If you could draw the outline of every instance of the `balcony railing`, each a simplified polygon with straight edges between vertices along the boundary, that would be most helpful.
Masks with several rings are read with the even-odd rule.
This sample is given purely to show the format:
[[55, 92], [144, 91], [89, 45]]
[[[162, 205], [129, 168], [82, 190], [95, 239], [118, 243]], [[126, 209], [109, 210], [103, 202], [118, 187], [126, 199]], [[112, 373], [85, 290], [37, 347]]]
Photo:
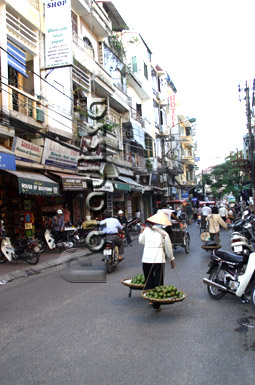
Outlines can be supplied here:
[[18, 113], [34, 119], [40, 122], [44, 122], [44, 112], [43, 110], [38, 108], [39, 102], [34, 96], [28, 94], [23, 91], [11, 86], [8, 87], [9, 101], [8, 106], [10, 111], [14, 111], [18, 112]]
[[6, 21], [7, 31], [11, 33], [10, 34], [30, 48], [31, 50], [35, 52], [37, 48], [38, 42], [38, 37], [36, 32], [35, 32], [29, 27], [23, 23], [16, 17], [7, 11], [6, 14]]

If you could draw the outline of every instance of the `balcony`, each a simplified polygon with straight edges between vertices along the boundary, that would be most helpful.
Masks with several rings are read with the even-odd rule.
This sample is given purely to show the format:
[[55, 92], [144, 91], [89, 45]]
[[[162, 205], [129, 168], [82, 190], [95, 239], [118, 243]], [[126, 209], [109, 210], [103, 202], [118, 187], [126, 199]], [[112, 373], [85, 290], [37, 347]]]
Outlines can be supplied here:
[[11, 12], [6, 11], [6, 21], [7, 33], [14, 38], [15, 41], [19, 42], [25, 47], [34, 53], [37, 53], [38, 41], [38, 37], [37, 32], [35, 32], [29, 27], [25, 24], [19, 19], [10, 13]]
[[27, 117], [26, 122], [30, 124], [36, 125], [41, 128], [44, 121], [44, 113], [43, 109], [39, 108], [40, 102], [37, 98], [23, 91], [12, 86], [9, 86], [8, 89], [9, 98], [8, 103], [8, 108], [12, 115], [18, 119], [23, 121], [25, 116]]
[[107, 14], [103, 9], [103, 8], [99, 6], [95, 0], [72, 0], [72, 7], [74, 11], [82, 17], [95, 35], [102, 38], [109, 36], [111, 33], [112, 28], [112, 24]]

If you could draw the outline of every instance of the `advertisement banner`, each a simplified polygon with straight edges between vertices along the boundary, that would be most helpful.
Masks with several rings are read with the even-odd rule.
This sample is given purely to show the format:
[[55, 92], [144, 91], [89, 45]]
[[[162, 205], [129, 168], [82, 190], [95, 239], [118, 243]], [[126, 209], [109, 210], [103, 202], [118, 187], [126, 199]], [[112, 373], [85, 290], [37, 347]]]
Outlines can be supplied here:
[[16, 170], [16, 166], [15, 155], [0, 152], [0, 169], [7, 170]]
[[45, 0], [45, 48], [46, 68], [53, 68], [63, 66], [71, 65], [73, 61], [72, 56], [72, 35], [71, 12], [71, 0]]
[[30, 142], [29, 142], [18, 137], [15, 137], [13, 142], [12, 149], [12, 150], [15, 154], [16, 160], [19, 160], [31, 163], [41, 163], [43, 148]]
[[79, 152], [68, 148], [57, 143], [47, 138], [45, 140], [44, 150], [42, 160], [42, 164], [53, 166], [61, 168], [76, 170], [77, 168], [77, 161], [79, 154]]

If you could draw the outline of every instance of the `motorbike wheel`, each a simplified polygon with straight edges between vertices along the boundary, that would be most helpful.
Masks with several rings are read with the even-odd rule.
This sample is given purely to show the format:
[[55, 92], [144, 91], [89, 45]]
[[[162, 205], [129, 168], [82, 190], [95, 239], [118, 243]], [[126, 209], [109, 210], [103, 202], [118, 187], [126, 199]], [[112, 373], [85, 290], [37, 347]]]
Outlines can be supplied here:
[[112, 263], [112, 258], [111, 258], [107, 260], [106, 259], [105, 264], [107, 274], [110, 274], [111, 273], [113, 268]]
[[185, 242], [184, 246], [186, 254], [188, 254], [190, 250], [190, 236], [187, 232], [184, 237], [184, 242]]
[[136, 225], [135, 225], [131, 227], [131, 234], [134, 235], [138, 235], [140, 232], [140, 227]]
[[254, 307], [255, 307], [255, 284], [254, 284], [251, 291], [251, 302]]
[[71, 238], [70, 240], [73, 244], [73, 248], [78, 248], [79, 246], [79, 241], [75, 238]]
[[[222, 270], [219, 271], [218, 278], [217, 275], [218, 268], [216, 265], [212, 270], [210, 274], [209, 279], [212, 280], [212, 281], [223, 285], [223, 281], [224, 271]], [[224, 292], [211, 285], [208, 285], [207, 287], [210, 297], [216, 300], [221, 299], [224, 295], [225, 297], [226, 292]], [[223, 273], [223, 277], [222, 275]]]
[[7, 259], [0, 251], [0, 264], [2, 264], [6, 262], [7, 260]]
[[32, 265], [36, 265], [39, 261], [39, 255], [41, 254], [34, 252], [36, 251], [32, 251], [30, 255], [31, 255], [31, 256], [25, 259], [28, 264]]
[[42, 238], [41, 239], [37, 239], [38, 245], [38, 246], [40, 249], [39, 253], [42, 253], [46, 251], [48, 246], [46, 241]]

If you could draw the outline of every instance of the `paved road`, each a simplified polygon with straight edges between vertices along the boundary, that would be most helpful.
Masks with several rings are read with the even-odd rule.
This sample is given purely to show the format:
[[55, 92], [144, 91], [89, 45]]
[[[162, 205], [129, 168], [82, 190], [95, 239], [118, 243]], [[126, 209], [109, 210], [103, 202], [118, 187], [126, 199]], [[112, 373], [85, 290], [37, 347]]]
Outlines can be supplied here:
[[[129, 289], [120, 283], [123, 278], [132, 277], [141, 271], [141, 259], [142, 247], [135, 241], [133, 247], [127, 248], [127, 257], [112, 274], [108, 275], [106, 283], [69, 283], [63, 280], [55, 267], [36, 275], [18, 279], [0, 287], [1, 328], [0, 381], [1, 385], [98, 385], [127, 385], [131, 384], [144, 385], [251, 385], [255, 384], [255, 313], [250, 304], [242, 304], [236, 297], [226, 296], [218, 302], [209, 297], [206, 287], [202, 282], [209, 260], [209, 254], [202, 250], [197, 224], [188, 227], [191, 235], [191, 252], [187, 256], [182, 248], [175, 251], [176, 261], [176, 269], [172, 270], [169, 264], [166, 270], [166, 283], [172, 283], [187, 293], [187, 298], [183, 302], [163, 307], [161, 312], [157, 313], [151, 309], [138, 291], [132, 293], [132, 298], [128, 297]], [[229, 231], [223, 231], [221, 237], [224, 248], [228, 248]], [[100, 269], [100, 257], [96, 256], [93, 262], [94, 267]]]

